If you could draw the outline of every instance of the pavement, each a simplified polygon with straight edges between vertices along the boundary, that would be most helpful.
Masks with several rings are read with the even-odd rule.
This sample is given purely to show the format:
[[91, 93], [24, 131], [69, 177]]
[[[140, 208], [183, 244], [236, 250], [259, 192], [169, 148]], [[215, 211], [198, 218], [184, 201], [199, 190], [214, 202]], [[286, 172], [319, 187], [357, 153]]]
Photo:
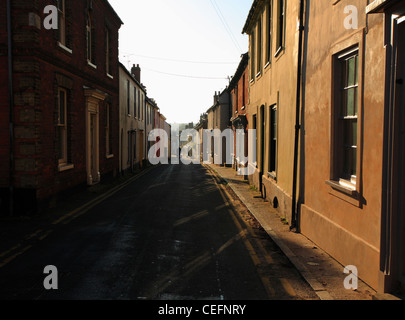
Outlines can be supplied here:
[[230, 198], [234, 195], [238, 197], [267, 233], [272, 240], [276, 243], [316, 293], [321, 300], [400, 300], [397, 297], [386, 294], [379, 294], [359, 278], [358, 280], [358, 290], [347, 290], [344, 286], [344, 280], [349, 275], [344, 273], [344, 266], [339, 263], [309, 239], [302, 234], [290, 231], [289, 225], [285, 224], [279, 215], [276, 209], [271, 206], [269, 202], [264, 200], [259, 192], [240, 176], [239, 177], [233, 168], [214, 165], [206, 165], [216, 172], [225, 181]]

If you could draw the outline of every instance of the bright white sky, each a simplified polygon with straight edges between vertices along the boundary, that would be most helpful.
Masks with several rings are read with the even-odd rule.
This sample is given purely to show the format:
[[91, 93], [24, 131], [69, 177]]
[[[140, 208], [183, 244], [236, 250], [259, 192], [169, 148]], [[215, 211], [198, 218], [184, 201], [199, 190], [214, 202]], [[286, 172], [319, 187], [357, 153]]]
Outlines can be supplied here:
[[[241, 55], [248, 51], [248, 37], [241, 33], [253, 1], [249, 0], [108, 0], [124, 23], [120, 30], [120, 60], [129, 70], [133, 64], [139, 64], [142, 70], [141, 81], [147, 88], [148, 96], [155, 99], [162, 112], [170, 124], [181, 123], [198, 122], [200, 114], [206, 111], [212, 104], [215, 91], [222, 91], [229, 83], [228, 76], [233, 76], [240, 61]], [[188, 76], [187, 77], [176, 76], [172, 74]]]

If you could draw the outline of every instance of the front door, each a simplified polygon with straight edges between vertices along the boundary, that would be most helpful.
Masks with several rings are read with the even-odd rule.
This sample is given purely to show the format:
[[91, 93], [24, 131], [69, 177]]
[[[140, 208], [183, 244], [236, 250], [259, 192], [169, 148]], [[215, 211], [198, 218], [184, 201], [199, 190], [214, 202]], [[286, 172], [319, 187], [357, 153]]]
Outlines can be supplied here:
[[95, 114], [90, 114], [90, 151], [89, 149], [90, 155], [89, 154], [90, 160], [90, 171], [92, 182], [93, 184], [99, 182], [100, 174], [99, 175], [98, 158], [98, 153], [97, 148], [98, 150], [97, 137], [97, 129], [98, 125], [97, 120], [97, 115]]
[[265, 131], [266, 129], [264, 105], [263, 104], [260, 108], [260, 149], [259, 176], [260, 191], [264, 196], [263, 191], [264, 193], [263, 186], [264, 164], [265, 159], [264, 158], [265, 138]]
[[145, 132], [141, 131], [139, 133], [139, 163], [140, 167], [143, 167], [143, 161], [145, 157], [144, 156], [144, 133]]
[[106, 99], [106, 95], [96, 90], [89, 89], [85, 90], [86, 104], [85, 116], [86, 122], [86, 161], [87, 181], [88, 185], [92, 185], [100, 182], [100, 168], [99, 161], [100, 157], [99, 146], [99, 113], [100, 103]]

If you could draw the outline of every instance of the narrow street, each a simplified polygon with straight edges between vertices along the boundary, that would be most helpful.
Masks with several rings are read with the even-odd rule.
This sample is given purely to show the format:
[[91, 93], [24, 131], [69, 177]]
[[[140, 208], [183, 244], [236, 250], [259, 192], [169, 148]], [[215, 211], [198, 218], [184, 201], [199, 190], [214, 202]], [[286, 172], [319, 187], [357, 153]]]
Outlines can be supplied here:
[[[90, 299], [135, 300], [275, 300], [317, 299], [316, 295], [290, 263], [281, 251], [241, 205], [233, 207], [218, 186], [219, 180], [205, 167], [198, 165], [167, 165], [154, 168], [110, 197], [74, 219], [65, 219], [55, 224], [53, 231], [0, 267], [0, 299], [63, 299], [86, 300]], [[45, 290], [43, 284], [45, 278], [44, 269], [48, 265], [54, 265], [58, 271], [58, 290]]]

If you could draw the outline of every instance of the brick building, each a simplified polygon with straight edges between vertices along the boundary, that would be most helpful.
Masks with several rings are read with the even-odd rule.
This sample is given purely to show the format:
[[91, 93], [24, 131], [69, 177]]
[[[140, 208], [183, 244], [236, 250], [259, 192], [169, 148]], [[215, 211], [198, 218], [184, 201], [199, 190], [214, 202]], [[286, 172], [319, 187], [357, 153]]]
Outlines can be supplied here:
[[[236, 170], [241, 166], [243, 167], [247, 165], [237, 154], [242, 154], [242, 147], [243, 145], [245, 154], [247, 154], [248, 146], [248, 116], [247, 109], [249, 93], [249, 86], [248, 65], [249, 59], [248, 52], [242, 55], [240, 63], [230, 83], [229, 88], [231, 95], [232, 109], [231, 120], [234, 133], [234, 163], [233, 165]], [[244, 144], [240, 145], [237, 145], [237, 130], [244, 130], [245, 134], [244, 140]]]
[[[2, 213], [7, 212], [11, 202], [14, 213], [31, 214], [36, 212], [63, 192], [77, 186], [98, 183], [103, 177], [115, 175], [118, 165], [118, 94], [119, 90], [118, 57], [118, 31], [122, 22], [107, 0], [11, 1], [1, 0], [1, 8], [9, 8], [10, 20], [3, 9], [0, 14], [0, 81], [1, 85], [0, 106], [0, 191]], [[55, 6], [58, 19], [49, 20], [55, 12], [44, 9], [51, 4]], [[50, 29], [45, 23], [53, 22], [58, 21], [56, 29]]]

